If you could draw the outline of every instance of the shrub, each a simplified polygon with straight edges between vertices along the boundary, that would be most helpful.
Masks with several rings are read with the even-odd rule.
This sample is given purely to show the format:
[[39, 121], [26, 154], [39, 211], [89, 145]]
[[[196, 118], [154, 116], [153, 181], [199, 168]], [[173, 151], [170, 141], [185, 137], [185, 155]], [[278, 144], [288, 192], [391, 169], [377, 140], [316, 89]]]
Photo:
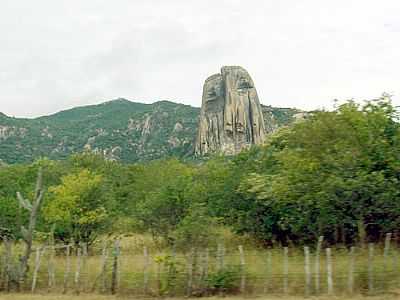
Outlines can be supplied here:
[[236, 293], [239, 287], [240, 273], [240, 266], [233, 265], [227, 266], [220, 270], [210, 274], [207, 279], [207, 286], [208, 292], [212, 294], [221, 293], [227, 294]]

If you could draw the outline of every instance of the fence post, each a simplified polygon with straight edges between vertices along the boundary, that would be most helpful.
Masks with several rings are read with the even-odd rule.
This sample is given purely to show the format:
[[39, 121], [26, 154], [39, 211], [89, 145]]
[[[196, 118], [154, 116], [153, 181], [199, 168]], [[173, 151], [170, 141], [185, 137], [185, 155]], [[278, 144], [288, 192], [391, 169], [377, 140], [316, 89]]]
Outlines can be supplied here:
[[201, 278], [201, 284], [202, 290], [204, 293], [206, 286], [206, 282], [208, 278], [209, 253], [209, 249], [207, 248], [206, 248], [203, 254], [203, 258], [201, 263], [202, 267]]
[[[176, 264], [176, 245], [175, 242], [172, 246], [171, 253], [171, 264], [170, 264], [167, 266], [168, 278], [173, 280], [174, 277], [175, 279], [177, 275]], [[175, 296], [176, 288], [176, 282], [172, 282], [172, 284], [170, 287], [170, 296]], [[193, 284], [193, 279], [192, 281], [192, 286]]]
[[33, 274], [32, 285], [31, 289], [32, 293], [35, 292], [37, 281], [38, 274], [40, 267], [41, 262], [41, 258], [46, 249], [45, 246], [40, 247], [42, 248], [36, 248], [36, 252], [35, 265]]
[[225, 252], [225, 248], [223, 243], [218, 243], [217, 256], [217, 271], [221, 271], [224, 267], [224, 260]]
[[81, 286], [82, 286], [82, 290], [83, 292], [85, 291], [88, 284], [88, 279], [89, 273], [87, 268], [88, 252], [88, 245], [87, 243], [83, 243], [82, 246], [82, 271], [84, 278], [83, 278]]
[[0, 288], [1, 290], [5, 289], [6, 273], [7, 255], [5, 252], [2, 252], [0, 266], [1, 267], [0, 272]]
[[373, 270], [374, 249], [374, 245], [373, 243], [369, 243], [368, 246], [368, 289], [370, 293], [372, 293], [374, 289], [374, 285]]
[[245, 263], [245, 259], [243, 247], [241, 244], [238, 248], [239, 250], [240, 257], [241, 273], [241, 277], [240, 292], [243, 293], [244, 293], [246, 288], [246, 284]]
[[4, 238], [5, 256], [5, 283], [6, 291], [9, 292], [10, 292], [11, 286], [12, 277], [11, 279], [12, 266], [12, 242], [6, 237]]
[[267, 293], [269, 288], [270, 283], [270, 279], [272, 268], [272, 255], [270, 251], [267, 252], [266, 270], [266, 278], [264, 288], [264, 293]]
[[320, 254], [324, 237], [322, 236], [321, 235], [318, 239], [316, 251], [315, 260], [315, 290], [317, 294], [319, 293], [320, 289]]
[[354, 290], [354, 268], [355, 264], [354, 255], [354, 251], [355, 249], [353, 245], [350, 249], [349, 256], [349, 260], [348, 285], [348, 290], [349, 294], [353, 294]]
[[288, 267], [288, 247], [284, 247], [283, 268], [283, 290], [284, 294], [287, 294], [288, 292]]
[[394, 271], [395, 276], [398, 276], [399, 270], [399, 260], [397, 248], [395, 252], [394, 250], [392, 253], [392, 267]]
[[305, 263], [305, 294], [307, 298], [310, 294], [311, 282], [310, 261], [310, 254], [309, 247], [305, 246], [307, 247], [304, 247]]
[[327, 248], [326, 251], [327, 272], [327, 281], [328, 291], [328, 295], [333, 295], [333, 278], [332, 274], [333, 272], [332, 265], [332, 261], [331, 248]]
[[50, 243], [49, 249], [48, 264], [48, 292], [51, 292], [55, 284], [55, 267], [54, 263], [55, 251], [54, 238], [51, 238]]
[[388, 259], [390, 252], [390, 245], [392, 233], [387, 233], [385, 238], [384, 253], [384, 272], [388, 271], [387, 270], [388, 263]]
[[192, 292], [193, 282], [193, 267], [194, 261], [195, 249], [192, 248], [188, 255], [187, 260], [187, 296], [191, 296]]
[[162, 295], [162, 270], [162, 262], [160, 261], [158, 261], [157, 266], [157, 284], [158, 296], [161, 297]]
[[118, 238], [115, 242], [114, 246], [113, 257], [113, 264], [112, 275], [111, 290], [111, 294], [115, 294], [117, 290], [118, 286], [118, 274], [119, 270], [118, 269], [119, 265], [118, 260], [119, 262], [120, 248], [120, 241]]
[[101, 280], [101, 284], [102, 288], [101, 288], [103, 293], [107, 291], [107, 270], [108, 252], [108, 243], [105, 239], [103, 242], [102, 257]]
[[144, 283], [143, 287], [145, 296], [148, 292], [149, 276], [149, 269], [150, 263], [148, 249], [145, 245], [143, 249], [144, 259], [144, 264], [143, 277]]
[[66, 292], [67, 294], [68, 287], [68, 283], [71, 266], [70, 267], [71, 260], [70, 262], [71, 250], [71, 244], [68, 244], [66, 247], [66, 261], [64, 277], [63, 290], [64, 295]]
[[80, 279], [82, 263], [82, 250], [80, 246], [78, 246], [77, 251], [77, 257], [75, 274], [74, 281], [75, 287], [75, 291], [78, 296], [80, 293]]

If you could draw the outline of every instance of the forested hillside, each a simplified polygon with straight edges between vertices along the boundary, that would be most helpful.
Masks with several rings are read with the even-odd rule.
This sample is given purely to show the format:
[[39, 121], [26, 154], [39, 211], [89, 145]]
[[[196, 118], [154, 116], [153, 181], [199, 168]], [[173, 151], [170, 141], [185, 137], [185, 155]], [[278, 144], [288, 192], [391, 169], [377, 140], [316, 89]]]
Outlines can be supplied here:
[[[30, 164], [18, 164], [0, 167], [0, 227], [16, 237], [20, 237], [20, 225], [27, 223], [27, 216], [22, 214], [15, 197], [17, 190], [30, 199], [33, 194], [37, 170], [41, 166], [44, 172], [45, 200], [38, 222], [37, 233], [47, 233], [53, 228], [57, 239], [92, 242], [98, 235], [137, 232], [151, 234], [155, 240], [183, 248], [196, 245], [204, 246], [215, 239], [217, 225], [229, 227], [239, 234], [246, 234], [263, 244], [301, 244], [314, 243], [319, 236], [324, 235], [328, 244], [342, 243], [347, 244], [380, 240], [387, 231], [397, 234], [400, 223], [400, 129], [396, 113], [387, 96], [362, 105], [350, 101], [331, 112], [318, 111], [302, 121], [281, 129], [270, 136], [266, 145], [254, 147], [234, 157], [215, 156], [204, 162], [186, 162], [175, 159], [166, 159], [134, 164], [124, 164], [90, 153], [73, 155], [62, 161], [42, 159]], [[81, 121], [82, 115], [88, 116], [87, 108], [60, 114], [55, 118], [62, 124], [64, 119]], [[110, 124], [120, 124], [110, 114]], [[177, 107], [168, 102], [159, 105]], [[46, 122], [40, 119], [34, 122]]]
[[[151, 104], [136, 103], [123, 99], [118, 99], [101, 104], [76, 108], [57, 113], [53, 115], [32, 119], [12, 118], [0, 113], [0, 161], [9, 164], [13, 163], [30, 162], [41, 157], [47, 157], [51, 159], [63, 159], [74, 153], [88, 150], [92, 152], [103, 154], [106, 158], [127, 162], [146, 161], [166, 157], [175, 157], [182, 158], [192, 156], [195, 137], [197, 132], [199, 108], [167, 101], [162, 101]], [[263, 111], [267, 131], [271, 132], [284, 125], [289, 124], [300, 111], [293, 109], [276, 108], [264, 106]]]

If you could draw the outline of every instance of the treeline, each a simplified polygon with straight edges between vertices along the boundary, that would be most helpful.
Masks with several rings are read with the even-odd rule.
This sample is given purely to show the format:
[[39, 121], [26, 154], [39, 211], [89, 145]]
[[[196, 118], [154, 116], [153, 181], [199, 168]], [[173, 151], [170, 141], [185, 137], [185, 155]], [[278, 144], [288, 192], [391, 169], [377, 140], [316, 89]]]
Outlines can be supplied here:
[[377, 241], [387, 232], [397, 233], [400, 225], [400, 130], [395, 109], [387, 95], [362, 105], [349, 101], [333, 111], [318, 111], [273, 135], [264, 146], [252, 148], [234, 157], [217, 156], [195, 162], [184, 162], [173, 159], [155, 161], [148, 163], [129, 165], [105, 160], [100, 156], [87, 153], [74, 155], [64, 161], [39, 160], [29, 165], [0, 166], [0, 233], [20, 238], [20, 226], [27, 222], [27, 217], [16, 201], [16, 191], [21, 192], [29, 198], [33, 196], [36, 175], [39, 167], [43, 167], [43, 176], [46, 189], [45, 199], [38, 222], [36, 239], [45, 238], [52, 231], [56, 238], [63, 241], [75, 240], [91, 243], [100, 235], [139, 232], [150, 233], [158, 243], [174, 244], [180, 248], [208, 245], [218, 234], [218, 226], [228, 226], [237, 233], [250, 235], [265, 245], [280, 243], [307, 244], [323, 234], [331, 244]]

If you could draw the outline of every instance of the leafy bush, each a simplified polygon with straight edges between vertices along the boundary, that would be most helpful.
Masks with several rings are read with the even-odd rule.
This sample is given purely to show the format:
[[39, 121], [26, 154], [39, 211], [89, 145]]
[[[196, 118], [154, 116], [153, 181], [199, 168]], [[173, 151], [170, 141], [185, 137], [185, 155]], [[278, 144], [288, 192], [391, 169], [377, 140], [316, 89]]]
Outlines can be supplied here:
[[159, 271], [158, 272], [158, 290], [159, 296], [164, 296], [168, 295], [173, 296], [175, 290], [178, 283], [178, 276], [180, 271], [181, 264], [175, 260], [174, 256], [168, 255], [160, 255], [155, 257], [155, 261], [158, 266]]
[[210, 294], [222, 293], [235, 293], [238, 291], [241, 271], [240, 266], [231, 265], [225, 267], [220, 270], [215, 272], [208, 275], [207, 282], [207, 288]]
[[217, 240], [219, 233], [216, 228], [217, 223], [215, 218], [209, 216], [207, 210], [206, 206], [201, 204], [195, 204], [190, 207], [188, 212], [181, 222], [178, 225], [177, 229], [173, 232], [172, 237], [177, 248], [182, 249], [187, 251], [193, 248], [209, 247], [212, 242]]

